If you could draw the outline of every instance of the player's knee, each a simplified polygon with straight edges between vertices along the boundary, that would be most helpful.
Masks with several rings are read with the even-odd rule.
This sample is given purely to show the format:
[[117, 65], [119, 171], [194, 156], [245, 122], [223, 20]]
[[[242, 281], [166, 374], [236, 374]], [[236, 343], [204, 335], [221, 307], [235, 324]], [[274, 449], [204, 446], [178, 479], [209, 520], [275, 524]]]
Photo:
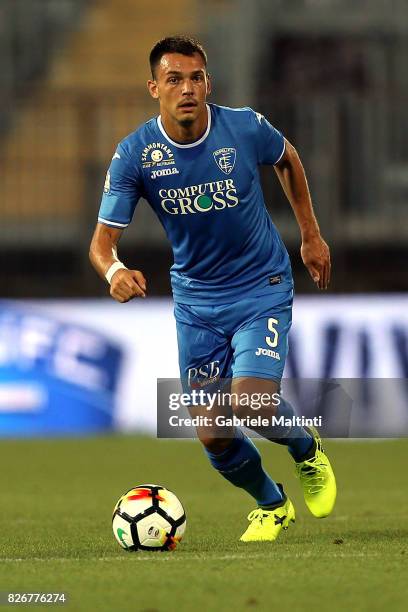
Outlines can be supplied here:
[[248, 394], [243, 394], [236, 399], [232, 400], [231, 407], [234, 414], [238, 419], [243, 420], [248, 417], [252, 417], [261, 407], [265, 409], [269, 407], [269, 404], [264, 405], [259, 402], [256, 395], [253, 396], [253, 398]]
[[244, 403], [237, 397], [231, 400], [231, 407], [234, 414], [234, 415], [240, 419], [244, 419], [248, 414], [249, 413], [248, 404], [244, 405]]
[[252, 417], [257, 414], [260, 409], [264, 412], [271, 416], [276, 416], [277, 412], [277, 404], [270, 400], [266, 400], [261, 403], [256, 396], [252, 401], [232, 401], [232, 410], [235, 416], [241, 420], [243, 420], [248, 417]]
[[279, 383], [273, 380], [266, 379], [246, 378], [234, 380], [233, 392], [231, 398], [231, 407], [235, 416], [242, 420], [249, 416], [251, 417], [259, 411], [265, 412], [269, 415], [276, 415], [278, 404], [276, 400], [279, 389]]
[[224, 451], [230, 446], [232, 442], [232, 438], [228, 439], [206, 436], [208, 437], [200, 437], [200, 441], [208, 452], [216, 454], [222, 453]]

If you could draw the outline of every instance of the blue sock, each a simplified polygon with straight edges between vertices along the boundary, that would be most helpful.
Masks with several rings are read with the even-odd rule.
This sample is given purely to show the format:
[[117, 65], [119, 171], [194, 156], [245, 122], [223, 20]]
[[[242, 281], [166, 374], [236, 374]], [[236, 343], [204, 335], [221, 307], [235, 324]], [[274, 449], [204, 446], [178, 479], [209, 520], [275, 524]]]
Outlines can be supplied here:
[[212, 465], [221, 475], [234, 485], [243, 489], [249, 493], [257, 502], [258, 506], [266, 508], [279, 504], [283, 500], [284, 496], [280, 488], [269, 476], [262, 468], [261, 458], [258, 450], [251, 440], [246, 436], [240, 430], [236, 430], [236, 435], [231, 444], [226, 450], [219, 454], [214, 454], [205, 449]]
[[[314, 440], [311, 434], [299, 425], [276, 427], [278, 435], [271, 440], [280, 444], [286, 445], [290, 453], [297, 462], [304, 460], [314, 448]], [[296, 416], [296, 412], [289, 402], [288, 402], [281, 397], [276, 416], [278, 418], [282, 416], [286, 419], [292, 419], [293, 416]]]

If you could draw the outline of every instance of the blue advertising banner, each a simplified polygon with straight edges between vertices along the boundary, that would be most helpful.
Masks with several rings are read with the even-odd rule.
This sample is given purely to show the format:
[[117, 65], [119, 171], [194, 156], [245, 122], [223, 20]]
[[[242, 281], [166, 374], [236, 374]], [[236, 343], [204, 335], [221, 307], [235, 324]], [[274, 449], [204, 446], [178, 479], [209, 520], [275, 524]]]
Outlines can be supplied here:
[[0, 302], [0, 436], [6, 437], [29, 436], [83, 435], [111, 429], [113, 425], [116, 392], [122, 363], [122, 349], [101, 332], [73, 323], [62, 322], [41, 311], [12, 302]]
[[[177, 340], [172, 301], [167, 299], [134, 300], [124, 305], [108, 298], [101, 299], [0, 301], [0, 436], [87, 434], [109, 429], [155, 435], [157, 428], [157, 380], [179, 378]], [[300, 414], [310, 415], [321, 392], [321, 382], [328, 383], [330, 411], [338, 404], [333, 389], [342, 388], [353, 401], [350, 409], [349, 434], [357, 436], [379, 436], [406, 435], [408, 428], [408, 298], [404, 295], [338, 296], [297, 296], [294, 303], [293, 324], [289, 337], [289, 352], [283, 380], [294, 381], [290, 397]], [[327, 410], [323, 412], [318, 404], [328, 430]], [[200, 369], [208, 371], [205, 360]]]

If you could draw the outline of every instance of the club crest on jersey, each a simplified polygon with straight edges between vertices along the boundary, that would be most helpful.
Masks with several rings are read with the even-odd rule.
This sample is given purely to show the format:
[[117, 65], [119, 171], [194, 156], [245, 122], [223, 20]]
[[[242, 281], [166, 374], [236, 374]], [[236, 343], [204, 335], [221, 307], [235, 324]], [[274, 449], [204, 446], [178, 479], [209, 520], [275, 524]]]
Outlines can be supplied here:
[[142, 166], [144, 168], [155, 168], [163, 166], [174, 165], [175, 161], [174, 156], [171, 150], [166, 144], [159, 142], [155, 142], [147, 145], [143, 150], [141, 158]]
[[229, 148], [227, 147], [219, 149], [213, 153], [213, 155], [218, 167], [227, 175], [231, 173], [235, 165], [236, 157], [236, 148]]

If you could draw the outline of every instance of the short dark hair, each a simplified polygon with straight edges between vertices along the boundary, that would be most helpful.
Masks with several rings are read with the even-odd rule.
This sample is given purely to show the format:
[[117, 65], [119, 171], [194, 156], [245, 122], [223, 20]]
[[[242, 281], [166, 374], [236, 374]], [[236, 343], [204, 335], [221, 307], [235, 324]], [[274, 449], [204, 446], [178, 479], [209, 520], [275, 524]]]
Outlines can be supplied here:
[[158, 41], [153, 48], [150, 53], [149, 59], [151, 71], [153, 79], [155, 78], [155, 70], [163, 55], [167, 53], [178, 53], [189, 56], [193, 56], [197, 52], [202, 58], [206, 67], [207, 67], [207, 55], [201, 43], [197, 40], [193, 38], [185, 36], [174, 36], [164, 38]]

